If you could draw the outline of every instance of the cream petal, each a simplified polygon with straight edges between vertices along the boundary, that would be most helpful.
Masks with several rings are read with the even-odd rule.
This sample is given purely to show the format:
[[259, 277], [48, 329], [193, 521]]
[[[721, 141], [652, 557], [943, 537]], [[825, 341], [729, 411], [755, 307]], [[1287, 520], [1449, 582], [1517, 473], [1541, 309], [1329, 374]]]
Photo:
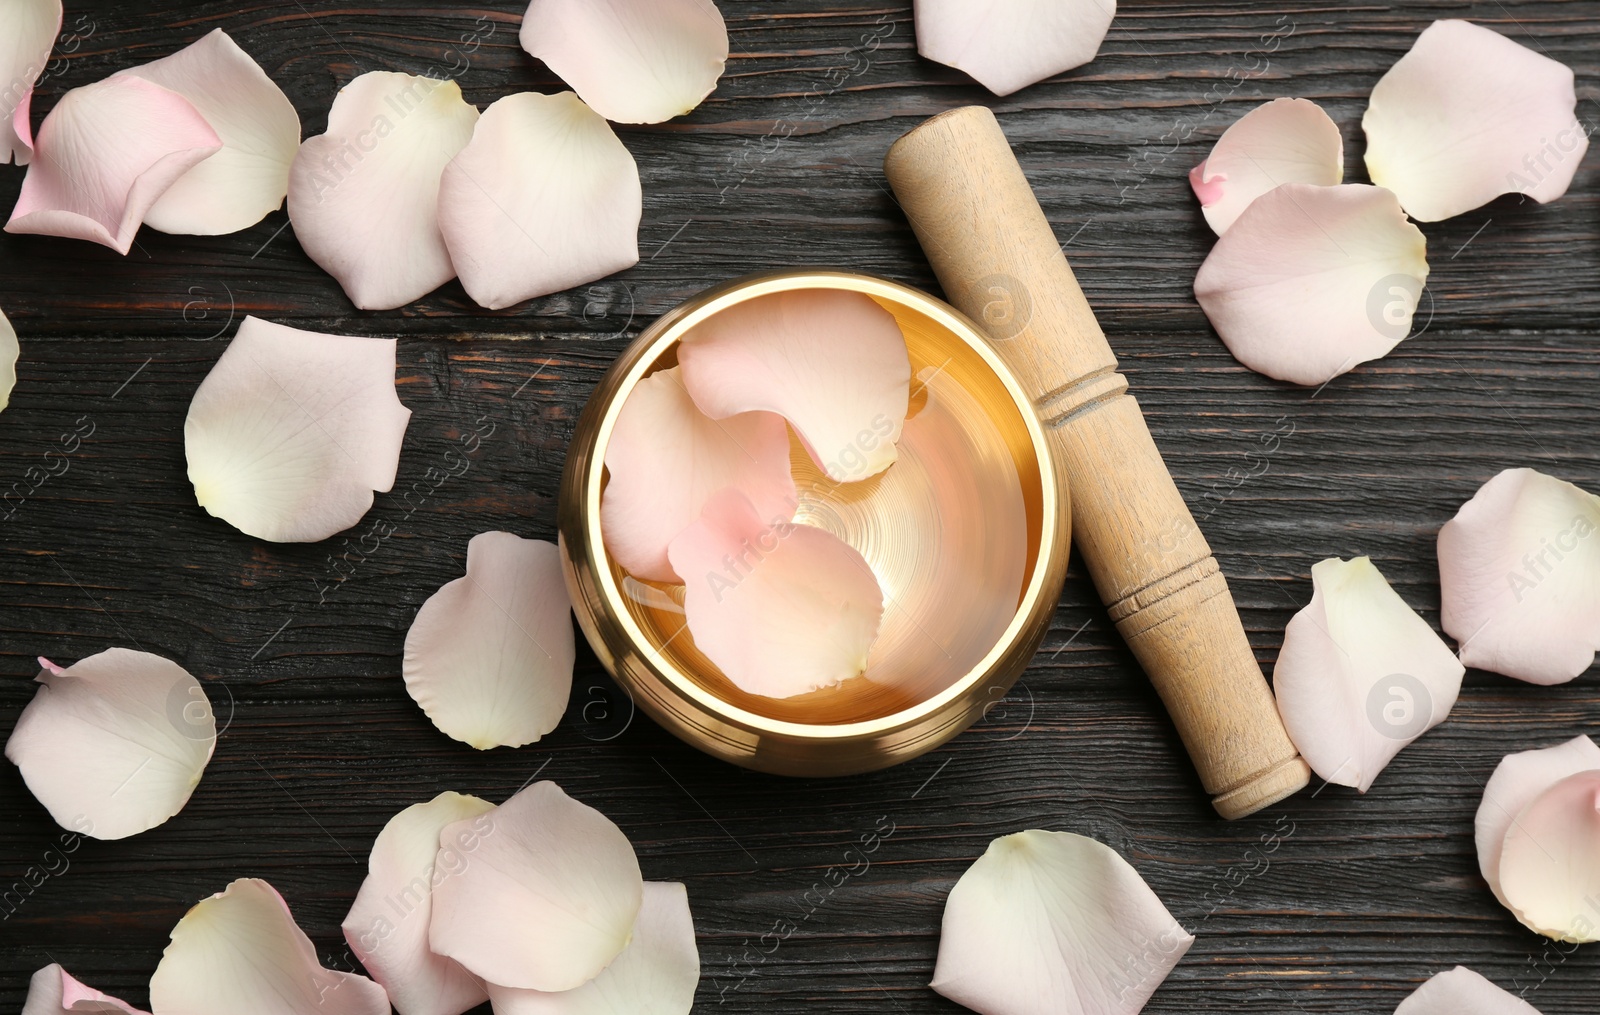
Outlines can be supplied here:
[[489, 986], [495, 1015], [689, 1015], [699, 978], [700, 965], [693, 922], [684, 885], [677, 883], [645, 882], [642, 902], [629, 944], [595, 979], [566, 992], [541, 992]]
[[1424, 235], [1406, 219], [1392, 193], [1377, 187], [1348, 184], [1329, 187], [1287, 183], [1254, 200], [1220, 238], [1199, 271], [1194, 288], [1199, 303], [1231, 353], [1246, 367], [1273, 378], [1306, 385], [1320, 385], [1363, 362], [1387, 355], [1409, 332], [1416, 302], [1428, 274]]
[[297, 925], [284, 899], [266, 881], [242, 878], [193, 907], [177, 924], [150, 983], [151, 1008], [161, 1015], [300, 1015], [388, 1015], [391, 1007], [382, 987], [366, 977], [322, 968], [311, 941]]
[[1400, 1004], [1394, 1015], [1541, 1015], [1538, 1011], [1522, 999], [1503, 990], [1479, 974], [1464, 967], [1456, 967], [1431, 978]]
[[222, 141], [192, 104], [177, 93], [137, 77], [114, 77], [67, 92], [41, 124], [35, 143], [36, 153], [5, 231], [13, 233], [52, 235], [94, 241], [126, 254], [147, 211], [176, 180], [222, 147]]
[[1117, 13], [1114, 0], [918, 0], [913, 4], [918, 51], [923, 57], [964, 71], [996, 95], [1008, 95], [1028, 85], [1093, 61]]
[[447, 583], [424, 603], [406, 637], [403, 674], [408, 692], [440, 731], [481, 751], [502, 746], [520, 747], [536, 741], [557, 727], [570, 697], [575, 651], [569, 600], [557, 545], [504, 532], [489, 532], [476, 535], [468, 544], [465, 576]]
[[1278, 707], [1288, 732], [1304, 758], [1322, 779], [1366, 792], [1382, 769], [1404, 748], [1447, 717], [1457, 700], [1465, 668], [1429, 625], [1400, 598], [1366, 556], [1346, 562], [1334, 557], [1312, 567], [1314, 592], [1311, 602], [1289, 621], [1273, 678]]
[[28, 992], [21, 1015], [78, 1015], [85, 1012], [94, 1015], [150, 1015], [122, 1001], [88, 987], [71, 976], [58, 964], [51, 964], [37, 971], [31, 978]]
[[15, 364], [20, 354], [20, 348], [16, 334], [5, 314], [0, 311], [0, 411], [8, 406], [10, 394], [14, 388], [16, 380]]
[[1423, 30], [1410, 50], [1377, 82], [1362, 121], [1367, 140], [1366, 163], [1372, 181], [1395, 192], [1406, 211], [1418, 221], [1440, 221], [1480, 206], [1504, 193], [1522, 193], [1543, 204], [1564, 194], [1588, 146], [1587, 133], [1577, 116], [1573, 70], [1483, 26], [1459, 20], [1440, 20]]
[[746, 412], [716, 421], [700, 412], [684, 387], [679, 366], [654, 373], [638, 383], [622, 407], [604, 454], [609, 477], [601, 502], [601, 523], [605, 546], [618, 563], [638, 578], [671, 583], [681, 582], [667, 558], [670, 541], [697, 519], [711, 495], [731, 486], [745, 492], [762, 518], [792, 519], [799, 500], [790, 469], [788, 429], [782, 417], [768, 412]]
[[432, 953], [428, 939], [434, 885], [457, 874], [471, 858], [454, 843], [441, 844], [441, 834], [447, 825], [482, 818], [479, 834], [487, 830], [492, 804], [475, 796], [444, 792], [427, 802], [410, 806], [392, 817], [377, 837], [369, 857], [369, 872], [341, 929], [355, 956], [384, 989], [400, 1015], [459, 1015], [489, 999], [483, 985], [456, 962]]
[[179, 812], [187, 802], [212, 755], [216, 740], [215, 723], [203, 687], [177, 663], [143, 652], [113, 647], [62, 669], [43, 660], [36, 695], [23, 711], [6, 746], [6, 756], [18, 766], [28, 787], [61, 826], [102, 840], [122, 839], [160, 825]]
[[469, 144], [444, 168], [439, 193], [439, 226], [467, 294], [485, 308], [498, 309], [610, 275], [638, 263], [638, 230], [642, 212], [642, 193], [636, 163], [608, 123], [568, 91], [555, 95], [523, 93], [499, 99], [482, 113]]
[[457, 961], [484, 980], [505, 987], [551, 991], [572, 990], [597, 976], [625, 948], [642, 903], [643, 881], [633, 847], [618, 827], [596, 810], [570, 798], [552, 782], [540, 782], [526, 788], [489, 813], [486, 831], [481, 817], [447, 826], [441, 836], [441, 843], [459, 842], [470, 857], [458, 874], [435, 884], [430, 937], [432, 950]]
[[1520, 813], [1505, 835], [1500, 867], [1501, 890], [1510, 909], [1525, 926], [1545, 936], [1566, 942], [1589, 943], [1600, 941], [1600, 769], [1570, 775], [1544, 791]]
[[33, 142], [28, 114], [33, 85], [46, 67], [63, 19], [62, 0], [11, 0], [5, 6], [3, 27], [0, 31], [0, 90], [0, 166], [14, 161], [19, 165], [28, 164], [33, 151]]
[[456, 276], [438, 221], [440, 178], [445, 167], [470, 141], [479, 111], [464, 101], [457, 82], [391, 72], [370, 72], [356, 77], [339, 92], [330, 108], [327, 133], [305, 140], [293, 161], [289, 175], [288, 212], [297, 237], [308, 255], [339, 282], [356, 307], [367, 310], [390, 310], [420, 298]]
[[395, 392], [395, 340], [336, 336], [301, 331], [248, 317], [195, 394], [184, 428], [188, 473], [201, 507], [247, 534], [274, 542], [313, 542], [354, 526], [372, 505], [374, 493], [392, 489], [409, 414]]
[[0, 127], [0, 137], [6, 137], [5, 131], [9, 131], [9, 138], [6, 143], [15, 148], [16, 164], [25, 166], [31, 159], [34, 144], [31, 123], [31, 106], [32, 92], [31, 88], [22, 92], [10, 120], [4, 127]]
[[1256, 107], [1230, 126], [1217, 141], [1206, 160], [1190, 171], [1190, 181], [1209, 226], [1221, 236], [1256, 198], [1285, 183], [1330, 186], [1340, 184], [1343, 174], [1343, 147], [1339, 129], [1318, 104], [1304, 99], [1279, 98]]
[[997, 838], [957, 882], [946, 903], [932, 990], [983, 1015], [1136, 1015], [1193, 943], [1193, 937], [1175, 920], [1133, 867], [1108, 846], [1073, 833], [1032, 830]]
[[1518, 815], [1545, 791], [1568, 776], [1600, 768], [1600, 746], [1588, 737], [1580, 736], [1557, 746], [1507, 755], [1499, 764], [1486, 786], [1475, 820], [1475, 841], [1481, 873], [1501, 904], [1509, 906], [1500, 885], [1501, 858], [1505, 839]]
[[729, 39], [724, 19], [713, 0], [533, 0], [526, 12], [520, 32], [521, 46], [570, 85], [581, 99], [607, 120], [625, 123], [657, 123], [691, 111], [715, 89], [729, 54]]
[[710, 497], [700, 518], [671, 542], [668, 553], [674, 570], [685, 578], [685, 620], [695, 644], [736, 686], [747, 692], [780, 699], [835, 685], [863, 673], [884, 612], [883, 593], [873, 572], [858, 552], [830, 532], [789, 521], [790, 513], [765, 519], [742, 492], [729, 488]]
[[300, 145], [300, 120], [290, 101], [262, 68], [221, 29], [217, 29], [173, 55], [119, 73], [153, 82], [182, 96], [194, 106], [222, 141], [222, 148], [179, 178], [145, 213], [143, 222], [165, 233], [220, 235], [246, 229], [282, 205], [287, 192], [289, 167]]
[[1600, 644], [1600, 510], [1600, 499], [1573, 485], [1530, 469], [1509, 469], [1493, 477], [1442, 527], [1438, 539], [1442, 626], [1459, 644], [1459, 656], [1465, 664], [1545, 686], [1567, 682], [1588, 669]]
[[690, 330], [679, 344], [683, 383], [700, 409], [715, 420], [750, 411], [770, 411], [786, 417], [815, 461], [834, 481], [860, 481], [891, 466], [909, 405], [910, 362], [904, 338], [893, 316], [866, 295], [839, 290], [797, 289], [754, 298], [720, 311]]

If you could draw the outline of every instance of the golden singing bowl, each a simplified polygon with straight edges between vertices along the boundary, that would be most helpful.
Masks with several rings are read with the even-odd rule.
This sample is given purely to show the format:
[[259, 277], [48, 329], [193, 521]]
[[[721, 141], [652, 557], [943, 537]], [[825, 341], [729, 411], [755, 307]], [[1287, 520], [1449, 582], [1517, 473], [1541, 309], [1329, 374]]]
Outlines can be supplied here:
[[[1037, 649], [1057, 603], [1067, 564], [1070, 534], [1068, 499], [1029, 399], [977, 326], [952, 307], [919, 291], [874, 277], [840, 272], [809, 271], [752, 276], [711, 289], [660, 317], [621, 355], [594, 391], [578, 422], [561, 483], [558, 523], [566, 577], [576, 616], [597, 656], [643, 711], [682, 739], [715, 756], [754, 769], [787, 775], [830, 776], [874, 770], [909, 760], [953, 738], [1006, 695]], [[828, 529], [862, 554], [882, 586], [886, 612], [864, 674], [832, 687], [782, 700], [741, 692], [696, 647], [682, 610], [683, 588], [637, 581], [611, 559], [604, 544], [599, 512], [607, 475], [603, 459], [622, 406], [641, 378], [677, 363], [677, 343], [693, 326], [737, 303], [780, 291], [810, 288], [863, 292], [894, 315], [906, 339], [912, 368], [910, 409], [894, 466], [865, 482], [831, 483], [792, 436], [792, 461], [801, 499], [796, 521]]]

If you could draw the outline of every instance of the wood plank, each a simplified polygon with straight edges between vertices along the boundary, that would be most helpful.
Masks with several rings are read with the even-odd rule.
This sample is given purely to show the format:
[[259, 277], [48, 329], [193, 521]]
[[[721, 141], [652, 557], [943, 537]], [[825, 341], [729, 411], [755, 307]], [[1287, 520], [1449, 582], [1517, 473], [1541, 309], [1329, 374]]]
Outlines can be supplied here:
[[[265, 876], [282, 890], [328, 964], [348, 967], [338, 926], [360, 882], [372, 838], [394, 811], [446, 788], [503, 798], [537, 772], [614, 817], [636, 843], [647, 877], [687, 883], [704, 961], [698, 1011], [956, 1012], [928, 989], [947, 890], [992, 837], [1032, 826], [1090, 833], [1127, 855], [1198, 941], [1147, 1012], [1388, 1012], [1428, 974], [1469, 964], [1553, 1015], [1593, 1015], [1600, 951], [1560, 949], [1519, 928], [1478, 876], [1470, 829], [1483, 783], [1502, 755], [1600, 729], [1597, 672], [1552, 689], [1472, 672], [1452, 719], [1403, 753], [1365, 797], [1333, 786], [1236, 825], [1215, 821], [1169, 723], [1076, 564], [1044, 647], [1016, 691], [981, 724], [934, 754], [888, 772], [844, 780], [786, 780], [744, 772], [703, 757], [632, 712], [585, 648], [568, 717], [548, 740], [523, 750], [474, 753], [433, 730], [398, 680], [404, 631], [426, 595], [461, 572], [467, 538], [491, 527], [551, 539], [558, 476], [577, 412], [613, 357], [652, 317], [706, 286], [748, 271], [826, 263], [934, 287], [877, 166], [890, 140], [928, 114], [974, 100], [996, 107], [1109, 334], [1176, 478], [1229, 575], [1257, 656], [1269, 670], [1318, 559], [1369, 553], [1406, 600], [1437, 626], [1436, 530], [1499, 469], [1527, 464], [1600, 491], [1598, 163], [1586, 162], [1565, 199], [1544, 208], [1508, 201], [1429, 227], [1431, 320], [1423, 334], [1317, 393], [1272, 382], [1239, 367], [1211, 333], [1189, 290], [1211, 241], [1183, 176], [1226, 125], [1256, 102], [1285, 93], [1318, 99], [1345, 129], [1348, 179], [1362, 179], [1358, 121], [1371, 85], [1433, 17], [1474, 17], [1577, 68], [1585, 119], [1600, 117], [1600, 2], [1417, 2], [1380, 6], [1124, 3], [1099, 60], [1002, 101], [914, 54], [909, 4], [837, 0], [724, 0], [735, 54], [717, 95], [681, 122], [621, 131], [645, 178], [644, 262], [618, 277], [495, 314], [471, 308], [457, 284], [392, 314], [358, 313], [300, 250], [282, 212], [232, 238], [165, 237], [145, 229], [128, 259], [83, 243], [0, 234], [0, 302], [24, 338], [21, 380], [0, 426], [0, 594], [0, 729], [8, 730], [32, 694], [33, 656], [72, 660], [118, 643], [161, 652], [203, 677], [228, 731], [190, 806], [170, 824], [122, 843], [87, 842], [0, 921], [0, 1008], [19, 1010], [31, 971], [56, 960], [93, 985], [140, 1005], [169, 930], [189, 905], [239, 876]], [[414, 410], [395, 493], [380, 496], [362, 527], [320, 545], [279, 547], [246, 538], [197, 508], [185, 476], [181, 423], [194, 390], [245, 313], [332, 331], [400, 336], [400, 398]], [[63, 92], [224, 26], [282, 83], [314, 134], [338, 85], [367, 69], [460, 72], [470, 101], [559, 83], [515, 45], [519, 6], [445, 8], [412, 0], [372, 5], [83, 2], [92, 30], [43, 86], [36, 108], [46, 111]], [[59, 833], [11, 765], [0, 766], [0, 891], [43, 864]], [[806, 892], [883, 818], [894, 825], [870, 864], [818, 905]], [[496, 427], [464, 474], [433, 485], [456, 438], [482, 418]], [[62, 474], [31, 490], [27, 470], [86, 422], [94, 427]], [[395, 527], [375, 552], [352, 549], [374, 522]], [[2, 169], [0, 208], [14, 199], [22, 173]], [[460, 36], [492, 23], [494, 31], [469, 55]], [[1292, 23], [1263, 67], [1259, 40]], [[774, 924], [801, 925], [769, 955]]]
[[[473, 307], [455, 282], [397, 314], [359, 313], [299, 249], [282, 213], [230, 238], [167, 237], [145, 229], [127, 259], [91, 245], [40, 237], [0, 235], [0, 256], [12, 270], [5, 307], [27, 334], [69, 334], [78, 330], [209, 335], [218, 318], [197, 319], [206, 302], [293, 323], [378, 331], [404, 320], [406, 333], [456, 331], [467, 313], [478, 330], [512, 331], [581, 319], [598, 331], [619, 331], [629, 315], [653, 317], [708, 284], [750, 271], [823, 263], [882, 274], [932, 288], [932, 279], [883, 184], [879, 162], [890, 141], [923, 117], [962, 103], [989, 102], [1000, 114], [1107, 330], [1206, 331], [1189, 286], [1212, 238], [1187, 190], [1186, 173], [1235, 117], [1265, 99], [1290, 93], [1322, 102], [1345, 132], [1347, 180], [1363, 180], [1359, 119], [1372, 85], [1434, 16], [1473, 17], [1535, 43], [1590, 81], [1600, 74], [1600, 32], [1582, 3], [1518, 3], [1514, 17], [1497, 3], [1408, 3], [1404, 9], [1305, 7], [1273, 12], [1238, 3], [1203, 11], [1163, 4], [1126, 4], [1098, 60], [1059, 79], [997, 101], [957, 73], [914, 56], [910, 11], [896, 4], [805, 2], [727, 5], [734, 46], [729, 73], [716, 94], [690, 116], [662, 127], [623, 128], [622, 135], [640, 163], [646, 198], [641, 265], [599, 285], [491, 314]], [[321, 133], [334, 90], [360, 72], [381, 69], [458, 75], [468, 99], [481, 105], [517, 89], [555, 90], [559, 82], [515, 45], [516, 13], [474, 6], [448, 15], [415, 0], [379, 9], [312, 2], [288, 11], [266, 4], [244, 12], [216, 2], [186, 5], [181, 16], [102, 2], [87, 17], [94, 30], [40, 90], [35, 113], [47, 111], [61, 93], [224, 26], [285, 86], [309, 134]], [[1430, 288], [1452, 328], [1557, 327], [1597, 312], [1596, 165], [1589, 159], [1563, 202], [1547, 208], [1509, 198], [1451, 221], [1425, 226], [1435, 269]], [[1586, 124], [1600, 124], [1600, 98], [1590, 88], [1579, 107]], [[22, 174], [0, 173], [0, 207], [12, 203]], [[493, 27], [474, 51], [460, 39]]]

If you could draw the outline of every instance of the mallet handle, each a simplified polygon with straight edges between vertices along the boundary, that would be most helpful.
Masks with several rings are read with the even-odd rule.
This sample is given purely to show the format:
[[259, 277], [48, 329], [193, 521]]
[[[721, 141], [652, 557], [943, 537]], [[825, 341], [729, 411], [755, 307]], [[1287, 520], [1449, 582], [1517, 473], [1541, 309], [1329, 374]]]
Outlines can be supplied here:
[[1230, 819], [1249, 815], [1307, 786], [1310, 773], [1288, 736], [1251, 649], [1224, 577], [1167, 469], [1108, 344], [994, 115], [985, 107], [965, 107], [938, 115], [901, 138], [886, 156], [886, 173], [950, 301], [986, 329], [1003, 358], [1031, 393], [1071, 492], [1075, 542], [1118, 629], [1146, 670], [1170, 712], [1219, 814]]

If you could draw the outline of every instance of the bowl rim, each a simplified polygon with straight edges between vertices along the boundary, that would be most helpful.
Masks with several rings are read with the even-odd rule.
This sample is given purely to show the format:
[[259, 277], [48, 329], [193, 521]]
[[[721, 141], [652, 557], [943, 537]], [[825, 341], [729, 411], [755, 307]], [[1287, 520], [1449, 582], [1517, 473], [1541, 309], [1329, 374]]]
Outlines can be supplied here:
[[[1051, 561], [1066, 534], [1062, 532], [1061, 499], [1056, 463], [1032, 401], [979, 326], [949, 304], [921, 290], [872, 275], [832, 269], [807, 269], [746, 275], [707, 289], [652, 321], [622, 358], [628, 362], [623, 376], [608, 379], [613, 393], [594, 431], [582, 482], [582, 549], [602, 597], [619, 606], [610, 612], [640, 659], [667, 688], [718, 719], [759, 734], [819, 741], [841, 741], [877, 736], [921, 723], [969, 696], [974, 686], [988, 678], [999, 661], [1024, 637], [1041, 598], [1055, 591], [1047, 587]], [[858, 292], [911, 307], [950, 331], [977, 354], [1005, 388], [1028, 433], [1039, 472], [1042, 514], [1037, 551], [1028, 581], [1011, 621], [984, 657], [942, 691], [911, 706], [873, 719], [841, 723], [801, 723], [777, 719], [736, 706], [701, 686], [657, 648], [624, 603], [627, 598], [615, 579], [601, 533], [600, 508], [605, 452], [627, 394], [654, 368], [658, 359], [694, 325], [738, 303], [770, 293], [819, 287]], [[625, 685], [628, 677], [616, 674]]]

